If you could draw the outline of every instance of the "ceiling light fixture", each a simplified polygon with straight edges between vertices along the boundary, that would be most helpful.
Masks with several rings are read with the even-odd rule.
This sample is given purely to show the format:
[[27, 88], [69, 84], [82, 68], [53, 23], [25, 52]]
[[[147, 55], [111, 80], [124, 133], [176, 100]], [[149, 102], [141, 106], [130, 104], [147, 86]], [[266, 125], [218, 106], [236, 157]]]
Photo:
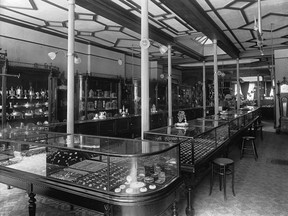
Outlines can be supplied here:
[[257, 45], [260, 51], [260, 53], [263, 57], [264, 54], [263, 47], [263, 40], [264, 42], [262, 28], [261, 11], [261, 0], [258, 0], [258, 19], [257, 21], [255, 17], [254, 18], [254, 30], [256, 33], [256, 37]]
[[159, 51], [162, 55], [166, 53], [168, 51], [168, 47], [160, 44], [160, 43], [157, 42], [150, 39], [145, 38], [141, 40], [140, 43], [140, 47], [146, 49], [148, 49], [152, 43], [153, 44], [154, 44], [158, 46], [159, 50]]
[[159, 48], [159, 50], [162, 55], [166, 53], [168, 51], [168, 47], [163, 45], [160, 45]]
[[[63, 52], [66, 57], [67, 55], [67, 53], [66, 52], [62, 50], [60, 50], [53, 52], [49, 52], [48, 55], [51, 60], [54, 60], [56, 57], [58, 53], [59, 52]], [[73, 54], [74, 58], [74, 63], [76, 64], [80, 64], [81, 62], [81, 58], [75, 53]]]

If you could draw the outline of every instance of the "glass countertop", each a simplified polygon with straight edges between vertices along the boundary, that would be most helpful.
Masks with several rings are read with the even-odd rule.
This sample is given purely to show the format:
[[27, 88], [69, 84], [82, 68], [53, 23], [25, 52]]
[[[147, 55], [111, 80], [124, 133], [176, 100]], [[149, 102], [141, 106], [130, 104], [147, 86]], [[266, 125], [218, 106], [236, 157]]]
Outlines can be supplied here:
[[178, 144], [163, 142], [132, 139], [113, 138], [109, 137], [93, 136], [77, 134], [72, 135], [61, 133], [57, 133], [44, 131], [30, 130], [25, 130], [21, 129], [17, 130], [13, 129], [14, 130], [2, 130], [0, 133], [0, 140], [5, 141], [5, 140], [16, 143], [21, 141], [26, 144], [37, 145], [36, 143], [43, 145], [48, 145], [51, 147], [68, 148], [72, 148], [80, 150], [87, 151], [95, 153], [100, 153], [104, 155], [119, 156], [133, 156], [140, 155], [144, 156], [148, 155], [162, 152], [168, 150], [172, 148]]
[[198, 126], [207, 127], [211, 128], [216, 127], [220, 125], [228, 123], [224, 120], [220, 119], [216, 122], [211, 121], [208, 117], [208, 119], [206, 118], [197, 118], [199, 119], [194, 119], [190, 121], [188, 121], [189, 125], [194, 126]]
[[[198, 119], [196, 120], [198, 121], [193, 120], [188, 122], [188, 126], [184, 127], [170, 126], [154, 129], [147, 132], [145, 133], [150, 134], [159, 134], [171, 136], [175, 136], [188, 138], [192, 138], [204, 133], [205, 132], [213, 130], [213, 128], [214, 128], [221, 125], [222, 124], [216, 123], [216, 125], [212, 122], [214, 124], [210, 124], [212, 123], [204, 120]], [[192, 124], [195, 123], [200, 124], [198, 125], [194, 124], [196, 125]]]

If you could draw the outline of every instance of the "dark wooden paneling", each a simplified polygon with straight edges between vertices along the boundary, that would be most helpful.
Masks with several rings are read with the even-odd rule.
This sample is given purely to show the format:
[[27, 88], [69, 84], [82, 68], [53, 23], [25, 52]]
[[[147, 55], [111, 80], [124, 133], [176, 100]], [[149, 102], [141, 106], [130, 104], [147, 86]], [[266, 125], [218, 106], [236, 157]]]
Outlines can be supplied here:
[[120, 118], [116, 120], [115, 121], [115, 126], [117, 137], [129, 137], [131, 136], [130, 127], [130, 118]]
[[111, 120], [109, 120], [99, 121], [99, 134], [97, 135], [106, 136], [110, 136], [114, 137], [116, 135], [115, 126], [115, 120], [113, 119]]
[[76, 124], [74, 129], [75, 133], [91, 135], [100, 135], [99, 128], [99, 122], [95, 122], [97, 121], [93, 122], [90, 122], [82, 124]]

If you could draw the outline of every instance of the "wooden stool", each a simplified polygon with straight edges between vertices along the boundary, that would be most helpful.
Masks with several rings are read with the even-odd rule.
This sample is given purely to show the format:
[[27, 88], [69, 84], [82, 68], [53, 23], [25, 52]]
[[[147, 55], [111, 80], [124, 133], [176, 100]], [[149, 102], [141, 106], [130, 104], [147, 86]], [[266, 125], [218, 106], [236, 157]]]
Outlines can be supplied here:
[[234, 161], [230, 159], [226, 158], [216, 158], [211, 164], [211, 170], [210, 187], [210, 191], [209, 195], [211, 195], [213, 187], [214, 181], [214, 174], [217, 174], [219, 177], [219, 186], [220, 192], [222, 189], [222, 185], [223, 183], [224, 199], [225, 200], [227, 200], [226, 193], [226, 175], [232, 175], [232, 191], [234, 196], [235, 196], [234, 185]]
[[[242, 139], [241, 152], [240, 159], [242, 159], [244, 154], [244, 151], [247, 150], [246, 153], [251, 155], [251, 153], [250, 153], [252, 150], [255, 160], [257, 160], [258, 156], [256, 147], [255, 142], [255, 137], [251, 136], [243, 136]], [[250, 147], [249, 145], [250, 142]]]
[[258, 130], [260, 130], [261, 141], [262, 139], [263, 141], [263, 126], [260, 122], [260, 124], [255, 124], [254, 127], [255, 137], [256, 135]]

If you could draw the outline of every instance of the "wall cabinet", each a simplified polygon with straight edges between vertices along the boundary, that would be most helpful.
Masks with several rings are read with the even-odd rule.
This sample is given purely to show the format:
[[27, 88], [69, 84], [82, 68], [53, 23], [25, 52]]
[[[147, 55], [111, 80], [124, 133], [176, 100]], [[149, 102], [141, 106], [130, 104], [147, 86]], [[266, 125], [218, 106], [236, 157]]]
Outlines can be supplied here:
[[58, 69], [46, 66], [31, 65], [27, 64], [10, 62], [7, 61], [3, 67], [1, 79], [2, 79], [1, 97], [2, 121], [2, 127], [4, 127], [8, 124], [12, 127], [26, 126], [30, 123], [41, 125], [56, 121], [57, 117], [57, 110], [56, 101], [57, 96], [56, 91], [57, 85]]
[[76, 119], [81, 120], [90, 120], [98, 116], [100, 119], [101, 113], [106, 116], [103, 117], [112, 117], [118, 114], [120, 108], [122, 108], [119, 100], [120, 86], [120, 80], [116, 78], [107, 78], [99, 77], [84, 75], [77, 75], [75, 81], [76, 79], [76, 110], [78, 110], [76, 113]]

